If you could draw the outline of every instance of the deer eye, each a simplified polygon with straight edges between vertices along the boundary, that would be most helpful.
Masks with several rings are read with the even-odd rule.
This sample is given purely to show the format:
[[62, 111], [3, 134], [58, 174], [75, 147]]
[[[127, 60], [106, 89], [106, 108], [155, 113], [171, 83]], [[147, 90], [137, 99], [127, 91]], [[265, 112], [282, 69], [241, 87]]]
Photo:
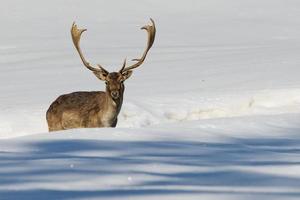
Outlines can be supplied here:
[[105, 82], [106, 86], [108, 83], [106, 80]]

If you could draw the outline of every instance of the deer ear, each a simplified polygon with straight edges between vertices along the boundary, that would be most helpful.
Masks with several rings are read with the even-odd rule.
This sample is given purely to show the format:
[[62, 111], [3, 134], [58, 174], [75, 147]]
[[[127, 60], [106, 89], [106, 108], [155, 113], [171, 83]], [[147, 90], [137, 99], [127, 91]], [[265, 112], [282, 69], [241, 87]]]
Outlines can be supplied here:
[[122, 73], [123, 78], [123, 82], [124, 81], [129, 78], [132, 74], [132, 71], [130, 70], [128, 71], [126, 71]]
[[97, 78], [103, 81], [105, 81], [107, 77], [108, 73], [104, 72], [100, 72], [96, 71], [98, 72], [93, 72]]

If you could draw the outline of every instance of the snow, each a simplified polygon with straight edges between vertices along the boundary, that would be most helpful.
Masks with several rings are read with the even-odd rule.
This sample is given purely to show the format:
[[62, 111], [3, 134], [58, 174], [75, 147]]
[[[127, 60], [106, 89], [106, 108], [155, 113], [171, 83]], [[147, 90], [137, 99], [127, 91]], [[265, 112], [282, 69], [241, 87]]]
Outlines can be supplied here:
[[[0, 9], [0, 22], [2, 26], [0, 41], [0, 149], [0, 199], [178, 199], [300, 199], [300, 158], [299, 154], [300, 84], [299, 74], [300, 54], [300, 2], [289, 0], [248, 0], [242, 1], [226, 0], [198, 1], [194, 0], [178, 1], [165, 0], [116, 1], [91, 1], [67, 0], [37, 1], [3, 0]], [[99, 63], [112, 72], [119, 69], [125, 56], [129, 59], [139, 56], [145, 44], [146, 34], [138, 29], [149, 21], [150, 16], [155, 20], [157, 27], [157, 38], [145, 62], [126, 83], [125, 96], [117, 128], [79, 129], [48, 133], [45, 113], [52, 101], [61, 94], [77, 91], [104, 90], [104, 84], [83, 67], [71, 42], [70, 29], [73, 20], [81, 27], [88, 29], [81, 43], [87, 58], [92, 64]]]

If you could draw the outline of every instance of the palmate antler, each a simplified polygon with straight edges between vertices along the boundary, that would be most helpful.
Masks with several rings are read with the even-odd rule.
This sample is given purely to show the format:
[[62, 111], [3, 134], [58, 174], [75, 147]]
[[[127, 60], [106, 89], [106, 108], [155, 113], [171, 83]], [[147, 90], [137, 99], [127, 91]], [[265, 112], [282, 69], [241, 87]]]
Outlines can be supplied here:
[[148, 52], [152, 46], [154, 42], [155, 39], [156, 29], [154, 20], [151, 18], [150, 18], [152, 25], [147, 25], [142, 27], [141, 29], [143, 29], [147, 31], [148, 35], [148, 39], [146, 48], [141, 58], [136, 59], [132, 59], [132, 61], [137, 61], [136, 63], [130, 66], [126, 67], [126, 58], [125, 60], [122, 67], [119, 72], [122, 73], [126, 72], [127, 71], [131, 70], [140, 66], [144, 61], [146, 57]]
[[[130, 66], [126, 67], [126, 59], [125, 59], [122, 67], [119, 71], [120, 73], [124, 73], [129, 71], [140, 66], [144, 61], [146, 57], [148, 52], [152, 46], [154, 42], [155, 38], [156, 30], [155, 24], [153, 19], [150, 18], [152, 25], [147, 25], [142, 27], [141, 29], [143, 29], [147, 31], [148, 35], [148, 40], [146, 48], [141, 58], [131, 60], [133, 61], [137, 61], [136, 63]], [[76, 24], [74, 22], [73, 24], [71, 30], [72, 39], [75, 46], [83, 63], [87, 68], [95, 73], [99, 73], [100, 72], [108, 74], [109, 72], [100, 65], [98, 64], [96, 65], [100, 68], [96, 68], [92, 66], [91, 66], [89, 62], [87, 62], [82, 53], [80, 46], [80, 42], [81, 34], [88, 29], [78, 29]]]
[[97, 65], [99, 68], [92, 67], [89, 62], [87, 62], [83, 55], [81, 50], [80, 45], [81, 34], [87, 30], [88, 29], [78, 29], [76, 23], [75, 25], [75, 21], [72, 25], [71, 31], [72, 39], [73, 42], [75, 47], [76, 48], [83, 63], [87, 68], [95, 73], [99, 72], [103, 72], [108, 74], [109, 72], [102, 67], [101, 65], [97, 64]]

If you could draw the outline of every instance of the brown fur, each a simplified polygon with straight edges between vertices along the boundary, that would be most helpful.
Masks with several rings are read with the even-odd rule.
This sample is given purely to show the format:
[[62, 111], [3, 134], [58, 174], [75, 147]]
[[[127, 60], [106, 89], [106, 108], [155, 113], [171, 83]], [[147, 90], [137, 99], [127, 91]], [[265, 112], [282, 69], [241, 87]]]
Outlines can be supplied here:
[[55, 131], [76, 128], [82, 128], [105, 127], [115, 127], [117, 122], [117, 116], [120, 110], [122, 103], [122, 96], [117, 100], [112, 99], [109, 94], [99, 91], [101, 92], [76, 92], [59, 96], [50, 106], [46, 114], [47, 121], [48, 123], [49, 131]]
[[[108, 127], [115, 127], [117, 123], [117, 117], [120, 111], [122, 104], [123, 100], [124, 86], [123, 81], [127, 79], [131, 75], [125, 76], [120, 73], [116, 72], [112, 72], [105, 75], [106, 87], [106, 92], [101, 91], [87, 92], [74, 92], [69, 94], [65, 94], [58, 97], [50, 106], [46, 114], [49, 131], [54, 131], [78, 128]], [[115, 97], [113, 97], [113, 93], [119, 94]]]
[[74, 22], [71, 28], [71, 34], [73, 43], [85, 67], [93, 72], [95, 76], [106, 83], [106, 92], [76, 92], [59, 96], [50, 106], [46, 114], [49, 131], [55, 131], [76, 128], [108, 127], [115, 127], [117, 123], [117, 118], [121, 108], [123, 100], [124, 86], [123, 82], [131, 76], [132, 70], [140, 66], [144, 61], [150, 48], [152, 47], [155, 37], [156, 28], [153, 19], [150, 19], [153, 25], [148, 25], [141, 28], [146, 30], [148, 34], [147, 46], [141, 58], [133, 59], [136, 63], [126, 67], [126, 59], [125, 59], [122, 67], [119, 72], [114, 72], [110, 73], [100, 65], [97, 65], [97, 68], [93, 67], [83, 56], [79, 43], [82, 33], [87, 29], [78, 29], [76, 24]]

